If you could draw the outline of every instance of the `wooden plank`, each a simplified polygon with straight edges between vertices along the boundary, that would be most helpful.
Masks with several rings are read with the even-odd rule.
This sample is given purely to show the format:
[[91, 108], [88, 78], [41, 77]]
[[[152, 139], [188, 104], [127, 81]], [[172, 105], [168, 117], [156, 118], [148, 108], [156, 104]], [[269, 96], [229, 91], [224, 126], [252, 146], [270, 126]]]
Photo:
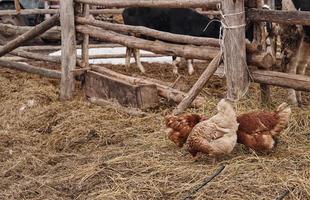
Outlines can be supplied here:
[[20, 46], [25, 42], [32, 39], [48, 30], [57, 24], [59, 20], [59, 15], [54, 15], [54, 16], [47, 20], [32, 28], [28, 31], [11, 41], [10, 41], [5, 45], [0, 48], [0, 57], [13, 50]]
[[310, 26], [310, 12], [304, 11], [285, 11], [273, 10], [253, 9], [249, 9], [247, 12], [247, 18], [248, 20], [257, 21], [266, 21], [284, 24], [296, 25], [297, 24], [302, 25], [306, 25]]
[[219, 65], [220, 63], [222, 54], [220, 52], [210, 63], [194, 85], [179, 105], [174, 109], [173, 113], [174, 115], [178, 115], [182, 113], [184, 111], [190, 106], [192, 102], [197, 96], [214, 73]]
[[244, 0], [240, 0], [236, 1], [223, 1], [223, 11], [225, 16], [224, 21], [226, 28], [224, 28], [224, 43], [223, 47], [224, 53], [224, 62], [227, 82], [227, 86], [228, 90], [227, 97], [231, 99], [240, 99], [244, 94], [249, 84], [249, 80], [247, 68], [246, 57], [245, 31], [245, 23], [244, 4]]
[[62, 64], [62, 74], [60, 86], [60, 100], [68, 100], [72, 99], [74, 90], [75, 82], [73, 74], [70, 71], [75, 69], [77, 61], [76, 50], [76, 39], [75, 30], [74, 15], [74, 11], [73, 0], [60, 0], [60, 9], [61, 29], [62, 47], [61, 52], [62, 60], [61, 58]]
[[59, 14], [59, 10], [55, 9], [21, 9], [19, 12], [15, 10], [0, 10], [0, 16], [6, 16], [23, 15], [31, 15], [48, 14]]
[[[184, 98], [186, 94], [183, 92], [170, 87], [171, 86], [167, 86], [172, 84], [167, 83], [166, 84], [162, 81], [150, 79], [151, 78], [137, 78], [129, 76], [124, 75], [111, 70], [101, 66], [95, 65], [91, 65], [92, 70], [103, 74], [110, 77], [115, 77], [126, 81], [132, 84], [154, 84], [157, 86], [158, 94], [163, 97], [178, 103], [182, 101]], [[198, 108], [201, 107], [205, 104], [205, 99], [199, 96], [192, 102], [191, 106]]]
[[222, 2], [219, 0], [156, 0], [158, 1], [148, 0], [112, 0], [114, 1], [108, 0], [75, 0], [75, 2], [84, 3], [86, 3], [92, 5], [98, 5], [105, 8], [118, 8], [133, 7], [137, 7], [141, 6], [146, 7], [152, 7], [171, 8], [210, 8], [216, 9], [216, 5]]
[[159, 99], [158, 98], [156, 85], [137, 85], [131, 84], [123, 80], [113, 77], [109, 77], [99, 73], [90, 71], [86, 73], [85, 82], [85, 92], [87, 97], [90, 98], [95, 97], [105, 99], [111, 99], [115, 100], [120, 104], [124, 106], [139, 108], [143, 109], [150, 108], [158, 106]]

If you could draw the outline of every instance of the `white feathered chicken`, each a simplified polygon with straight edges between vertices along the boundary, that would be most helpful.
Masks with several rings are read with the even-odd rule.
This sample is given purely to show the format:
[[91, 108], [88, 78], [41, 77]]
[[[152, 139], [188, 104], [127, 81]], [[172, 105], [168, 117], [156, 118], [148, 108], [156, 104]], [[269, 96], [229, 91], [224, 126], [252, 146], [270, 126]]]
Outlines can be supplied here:
[[237, 136], [236, 132], [238, 128], [235, 111], [230, 103], [223, 99], [217, 104], [218, 113], [212, 117], [208, 120], [198, 123], [193, 129], [189, 135], [187, 142], [188, 149], [191, 154], [195, 160], [198, 158], [197, 155], [200, 152], [212, 156], [216, 157], [221, 155], [230, 153], [233, 149], [236, 144], [237, 140]]

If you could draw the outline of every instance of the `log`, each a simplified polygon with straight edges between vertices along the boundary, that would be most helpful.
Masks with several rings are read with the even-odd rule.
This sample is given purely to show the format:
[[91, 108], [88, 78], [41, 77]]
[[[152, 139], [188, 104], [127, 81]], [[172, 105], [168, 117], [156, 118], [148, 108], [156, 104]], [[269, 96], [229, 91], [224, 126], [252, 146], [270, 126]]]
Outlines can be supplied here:
[[[55, 45], [45, 45], [43, 46], [26, 46], [20, 47], [17, 49], [28, 51], [56, 51], [61, 49], [61, 46]], [[90, 43], [89, 48], [110, 48], [119, 47], [123, 47], [123, 45], [115, 44], [91, 44]], [[77, 48], [81, 49], [81, 45], [77, 45]]]
[[[115, 24], [92, 19], [88, 19], [81, 17], [76, 17], [76, 22], [82, 24], [86, 25], [90, 25], [117, 32], [130, 33], [140, 34], [159, 39], [171, 42], [186, 44], [198, 45], [207, 46], [220, 47], [220, 44], [221, 40], [213, 38], [208, 38], [189, 36], [169, 33], [167, 32], [159, 31], [145, 27], [139, 26], [134, 26], [119, 24]], [[253, 44], [247, 43], [247, 50], [249, 53], [253, 53], [258, 51], [256, 46], [253, 46]]]
[[49, 14], [59, 14], [59, 10], [57, 9], [21, 9], [20, 12], [19, 12], [15, 10], [0, 10], [0, 16], [6, 16], [23, 15], [32, 15]]
[[[86, 69], [89, 65], [89, 35], [87, 34], [83, 34], [83, 38], [82, 51], [82, 63], [83, 67], [86, 67]], [[89, 4], [84, 4], [83, 7], [83, 17], [85, 17], [85, 19], [89, 17], [90, 13], [89, 12], [90, 7]]]
[[105, 107], [118, 110], [121, 112], [127, 113], [128, 115], [142, 117], [147, 115], [148, 114], [138, 109], [128, 107], [124, 107], [117, 103], [112, 103], [114, 102], [108, 101], [100, 98], [94, 97], [90, 97], [92, 98], [88, 98], [88, 102], [89, 101], [94, 104]]
[[174, 109], [173, 113], [174, 115], [178, 115], [185, 111], [190, 105], [191, 103], [197, 96], [214, 73], [218, 67], [220, 63], [222, 54], [220, 52], [210, 63], [194, 85], [191, 89], [186, 95], [185, 97], [179, 105]]
[[90, 25], [117, 32], [141, 34], [147, 36], [162, 40], [169, 42], [173, 42], [183, 44], [190, 44], [195, 45], [210, 46], [219, 47], [220, 41], [220, 40], [212, 38], [208, 38], [189, 36], [159, 31], [145, 27], [139, 26], [135, 26], [119, 24], [115, 24], [107, 22], [91, 19], [89, 19], [81, 17], [76, 17], [76, 22], [82, 24]]
[[[89, 55], [89, 59], [100, 59], [115, 58], [125, 58], [126, 54], [99, 54], [97, 55]], [[147, 54], [141, 54], [140, 57], [150, 57], [148, 58], [155, 57], [163, 57], [167, 55], [155, 54], [145, 53]], [[78, 56], [79, 59], [82, 56]]]
[[186, 45], [169, 44], [164, 42], [156, 41], [151, 41], [138, 38], [131, 36], [123, 35], [115, 32], [109, 31], [101, 31], [103, 30], [98, 28], [90, 26], [80, 25], [75, 28], [79, 32], [88, 34], [92, 37], [95, 37], [107, 41], [120, 44], [131, 48], [142, 49], [150, 51], [161, 54], [170, 55], [174, 55], [186, 58], [194, 58], [199, 59], [206, 60], [214, 58], [217, 54], [219, 48], [205, 47], [198, 47]]
[[61, 62], [62, 74], [60, 86], [60, 100], [68, 100], [72, 99], [75, 85], [74, 75], [70, 71], [75, 69], [77, 63], [76, 52], [76, 39], [75, 30], [74, 15], [74, 11], [73, 0], [60, 0], [60, 11], [61, 27], [62, 31], [61, 34], [62, 42], [61, 57], [62, 55]]
[[60, 79], [61, 75], [61, 73], [60, 71], [47, 69], [37, 67], [27, 64], [15, 62], [0, 59], [0, 66], [6, 68], [18, 70], [26, 72], [40, 75], [46, 77], [51, 78]]
[[[28, 26], [17, 26], [8, 24], [4, 24], [0, 23], [0, 34], [6, 36], [10, 36], [21, 35], [32, 29], [34, 27]], [[60, 35], [60, 27], [54, 27], [52, 28], [41, 35], [37, 36], [43, 39], [52, 40], [60, 40], [61, 36]]]
[[57, 24], [59, 20], [59, 15], [54, 15], [54, 16], [38, 25], [34, 27], [25, 33], [11, 41], [10, 41], [4, 46], [0, 48], [0, 57], [11, 51], [20, 46], [25, 42], [28, 40], [30, 40], [43, 33]]
[[252, 21], [256, 21], [260, 22], [265, 21], [273, 22], [282, 24], [299, 25], [305, 25], [310, 26], [310, 12], [302, 11], [283, 11], [273, 10], [253, 9], [249, 9], [247, 12], [247, 19]]
[[85, 81], [84, 90], [87, 97], [95, 97], [102, 98], [107, 100], [111, 99], [124, 106], [145, 109], [157, 107], [159, 102], [156, 85], [152, 84], [148, 84], [130, 83], [119, 78], [107, 76], [100, 73], [91, 71], [87, 71], [85, 75]]
[[[113, 71], [104, 67], [99, 66], [95, 65], [90, 66], [94, 72], [95, 71], [104, 74], [108, 76], [115, 77], [125, 80], [133, 84], [138, 84], [136, 83], [143, 84], [153, 84], [157, 85], [158, 95], [178, 103], [182, 101], [184, 98], [186, 94], [185, 93], [178, 90], [172, 88], [166, 85], [158, 83], [157, 81], [155, 82], [147, 78], [136, 78], [124, 75]], [[191, 106], [198, 108], [203, 106], [205, 102], [204, 98], [200, 97], [198, 97], [192, 102]]]
[[[285, 88], [289, 88], [294, 89], [299, 91], [303, 91], [310, 92], [310, 77], [308, 76], [302, 75], [290, 74], [279, 72], [274, 71], [256, 70], [252, 70], [250, 71], [251, 77], [253, 82], [257, 83], [261, 83], [269, 85], [277, 86]], [[224, 67], [220, 66], [215, 73], [215, 75], [220, 76], [224, 75]], [[255, 68], [254, 66], [252, 67], [250, 65], [250, 68]]]
[[112, 0], [114, 1], [108, 0], [75, 0], [75, 2], [84, 3], [86, 3], [92, 5], [98, 5], [105, 8], [118, 8], [133, 7], [137, 7], [141, 6], [146, 7], [151, 7], [170, 8], [203, 8], [216, 9], [216, 5], [221, 3], [221, 1], [219, 0], [160, 0], [156, 1], [144, 0]]
[[249, 84], [249, 80], [247, 68], [246, 57], [245, 31], [245, 24], [244, 5], [244, 0], [240, 0], [236, 1], [223, 1], [222, 8], [223, 6], [223, 12], [225, 16], [223, 20], [227, 28], [224, 28], [224, 64], [226, 73], [227, 85], [228, 90], [227, 97], [231, 99], [239, 99], [243, 96], [246, 91]]

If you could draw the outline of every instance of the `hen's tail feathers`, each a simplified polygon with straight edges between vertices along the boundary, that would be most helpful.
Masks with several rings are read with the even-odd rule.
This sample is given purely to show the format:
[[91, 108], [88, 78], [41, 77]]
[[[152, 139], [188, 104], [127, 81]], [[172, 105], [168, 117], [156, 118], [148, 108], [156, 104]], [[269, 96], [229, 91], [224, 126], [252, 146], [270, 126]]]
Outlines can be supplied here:
[[289, 122], [290, 117], [291, 113], [291, 109], [287, 103], [283, 103], [277, 108], [276, 112], [279, 118], [279, 120], [278, 122], [271, 132], [272, 135], [275, 136], [279, 136], [281, 133], [286, 127]]

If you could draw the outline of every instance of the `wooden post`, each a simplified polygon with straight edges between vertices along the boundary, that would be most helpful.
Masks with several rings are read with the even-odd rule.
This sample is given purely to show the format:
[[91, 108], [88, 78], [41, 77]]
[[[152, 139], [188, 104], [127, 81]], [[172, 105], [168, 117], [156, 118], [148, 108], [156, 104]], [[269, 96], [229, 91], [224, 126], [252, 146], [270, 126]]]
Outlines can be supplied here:
[[180, 114], [181, 113], [191, 105], [192, 101], [196, 98], [199, 93], [203, 88], [208, 81], [217, 69], [220, 63], [221, 59], [221, 53], [219, 53], [210, 63], [198, 80], [185, 97], [179, 105], [174, 109], [173, 114], [176, 115]]
[[11, 41], [10, 41], [5, 45], [2, 47], [0, 47], [0, 57], [22, 45], [25, 42], [32, 39], [41, 34], [45, 32], [57, 24], [59, 20], [59, 15], [54, 15], [53, 17], [32, 28], [28, 31]]
[[[270, 88], [268, 85], [264, 84], [260, 84], [261, 96], [261, 101], [263, 105], [268, 105], [271, 101], [271, 93]], [[257, 28], [255, 34], [258, 35], [257, 40], [257, 42], [261, 45], [263, 49], [261, 50], [266, 51], [267, 49], [266, 43], [265, 39], [267, 39], [262, 37], [266, 35], [264, 33], [263, 35], [264, 28], [263, 24], [260, 22], [261, 23], [256, 23]], [[263, 5], [264, 5], [264, 1], [262, 0], [257, 0], [257, 8], [262, 9]]]
[[76, 65], [76, 39], [75, 30], [74, 15], [74, 11], [73, 0], [60, 0], [60, 11], [61, 27], [62, 49], [61, 47], [62, 62], [61, 67], [62, 65], [62, 74], [60, 86], [60, 100], [70, 100], [73, 96], [75, 80], [73, 75], [70, 71], [75, 69]]
[[245, 24], [244, 0], [226, 0], [222, 2], [224, 17], [223, 21], [225, 25], [224, 30], [224, 46], [223, 48], [224, 52], [224, 56], [225, 76], [226, 74], [228, 92], [227, 97], [231, 99], [238, 99], [242, 97], [246, 91], [249, 85], [249, 79], [247, 66], [246, 59]]
[[[83, 34], [83, 38], [82, 51], [82, 60], [83, 66], [87, 68], [89, 65], [89, 35], [87, 34]], [[83, 7], [83, 17], [88, 18], [89, 16], [89, 12], [90, 8], [89, 4], [84, 4]]]

